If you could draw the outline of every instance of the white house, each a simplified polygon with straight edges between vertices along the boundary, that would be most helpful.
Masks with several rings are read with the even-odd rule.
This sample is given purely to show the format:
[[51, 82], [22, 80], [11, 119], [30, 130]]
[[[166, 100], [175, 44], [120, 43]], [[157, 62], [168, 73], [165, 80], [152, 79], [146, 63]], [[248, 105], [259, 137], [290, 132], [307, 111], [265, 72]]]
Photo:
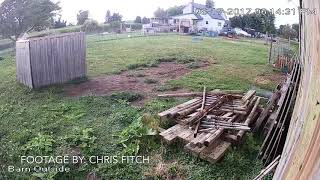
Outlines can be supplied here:
[[206, 5], [199, 4], [192, 1], [183, 9], [183, 14], [175, 16], [172, 17], [173, 21], [173, 23], [177, 24], [179, 27], [179, 32], [183, 32], [185, 33], [192, 32], [196, 32], [201, 30], [208, 31], [213, 31], [220, 32], [224, 26], [227, 20], [228, 20], [226, 15], [222, 12], [219, 11], [213, 8], [207, 8]]

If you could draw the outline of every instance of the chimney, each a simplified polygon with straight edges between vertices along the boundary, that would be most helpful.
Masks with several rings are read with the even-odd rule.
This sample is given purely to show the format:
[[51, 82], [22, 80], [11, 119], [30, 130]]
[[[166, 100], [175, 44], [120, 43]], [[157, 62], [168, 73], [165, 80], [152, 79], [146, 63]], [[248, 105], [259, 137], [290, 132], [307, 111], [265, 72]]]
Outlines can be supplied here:
[[191, 3], [191, 8], [193, 14], [194, 12], [194, 0], [192, 0]]

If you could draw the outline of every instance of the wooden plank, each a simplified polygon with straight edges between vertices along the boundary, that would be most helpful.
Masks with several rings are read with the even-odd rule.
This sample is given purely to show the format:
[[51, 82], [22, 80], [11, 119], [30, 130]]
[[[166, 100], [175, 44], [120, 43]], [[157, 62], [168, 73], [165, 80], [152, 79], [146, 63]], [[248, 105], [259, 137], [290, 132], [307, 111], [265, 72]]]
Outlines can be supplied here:
[[[253, 118], [255, 114], [257, 109], [260, 102], [260, 98], [258, 97], [250, 113], [244, 123], [244, 124], [249, 126], [252, 122], [254, 118]], [[242, 130], [238, 132], [237, 137], [239, 141], [243, 136], [245, 132], [245, 131]]]
[[[208, 147], [218, 139], [222, 134], [225, 130], [224, 128], [219, 128], [219, 130], [215, 131], [209, 138], [204, 141], [204, 145]], [[234, 115], [232, 119], [231, 117], [230, 121], [229, 119], [228, 122], [233, 122], [237, 119], [235, 118], [238, 118], [238, 115]]]
[[30, 50], [29, 46], [30, 42], [27, 40], [16, 41], [16, 70], [16, 77], [19, 82], [29, 87], [29, 88], [33, 88], [32, 76], [30, 58]]
[[261, 114], [255, 125], [254, 130], [253, 128], [253, 132], [257, 132], [260, 128], [261, 125], [265, 120], [270, 113], [270, 111], [276, 103], [280, 97], [281, 95], [281, 94], [280, 90], [277, 90], [272, 96], [267, 106]]
[[159, 134], [167, 144], [171, 144], [177, 139], [178, 135], [179, 133], [180, 135], [180, 131], [183, 131], [183, 126], [182, 126], [178, 124], [164, 131]]
[[212, 144], [211, 146], [204, 149], [200, 154], [200, 158], [204, 159], [210, 162], [211, 163], [215, 163], [219, 161], [224, 155], [227, 152], [228, 148], [232, 145], [230, 144], [232, 143], [220, 140], [215, 142], [217, 143], [216, 144]]
[[158, 115], [161, 119], [165, 119], [168, 118], [169, 114], [175, 111], [177, 111], [190, 104], [201, 101], [199, 98], [195, 98], [195, 99], [190, 100], [184, 103], [169, 109], [158, 114]]
[[248, 100], [250, 100], [256, 93], [256, 91], [254, 90], [250, 90], [250, 92], [249, 90], [245, 96], [243, 96], [242, 101], [245, 102]]

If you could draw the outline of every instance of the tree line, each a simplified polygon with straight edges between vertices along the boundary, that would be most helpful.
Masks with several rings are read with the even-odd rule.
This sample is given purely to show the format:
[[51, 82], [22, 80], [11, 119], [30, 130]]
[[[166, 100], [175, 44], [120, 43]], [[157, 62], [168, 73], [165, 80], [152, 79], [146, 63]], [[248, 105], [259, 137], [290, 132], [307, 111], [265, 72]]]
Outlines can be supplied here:
[[235, 27], [243, 29], [254, 29], [254, 31], [267, 34], [275, 34], [279, 36], [287, 39], [292, 38], [290, 39], [298, 38], [299, 32], [299, 24], [295, 24], [291, 25], [287, 24], [286, 25], [282, 25], [278, 28], [275, 27], [275, 15], [269, 11], [268, 12], [267, 10], [262, 13], [256, 13], [256, 12], [249, 14], [231, 17], [230, 20], [231, 27], [235, 28]]
[[[61, 28], [67, 26], [67, 22], [61, 19], [59, 3], [55, 3], [50, 0], [4, 0], [0, 7], [0, 36], [16, 41], [22, 34], [32, 31], [40, 31], [49, 27], [54, 28]], [[281, 25], [277, 30], [275, 27], [275, 16], [271, 12], [267, 11], [264, 13], [254, 13], [230, 18], [231, 26], [234, 27], [238, 27], [244, 29], [249, 28], [262, 33], [266, 33], [277, 34], [285, 38], [297, 38], [299, 33], [299, 24], [289, 25]], [[89, 18], [90, 11], [86, 10], [80, 10], [77, 14], [77, 25], [81, 25], [90, 29], [99, 26], [98, 22]], [[165, 18], [176, 15], [183, 14], [183, 10], [185, 6], [181, 5], [182, 6], [174, 6], [167, 9], [158, 8], [154, 13], [154, 16], [158, 18]], [[111, 13], [110, 10], [107, 10], [104, 23], [109, 24], [120, 23], [123, 16], [118, 12]], [[137, 16], [134, 21], [135, 23], [144, 24], [150, 23], [150, 19], [146, 17]], [[211, 0], [207, 0], [206, 3], [207, 8], [214, 8], [214, 2]]]

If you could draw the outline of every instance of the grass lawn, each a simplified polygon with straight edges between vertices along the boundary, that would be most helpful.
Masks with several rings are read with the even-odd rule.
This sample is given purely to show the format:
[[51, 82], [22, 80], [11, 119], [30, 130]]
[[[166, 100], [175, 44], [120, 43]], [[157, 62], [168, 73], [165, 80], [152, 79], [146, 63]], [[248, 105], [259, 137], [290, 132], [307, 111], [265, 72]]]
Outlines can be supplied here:
[[[160, 122], [155, 115], [159, 112], [183, 101], [172, 99], [154, 99], [150, 101], [143, 107], [135, 107], [128, 102], [136, 99], [138, 95], [127, 93], [120, 93], [107, 97], [68, 97], [63, 91], [62, 85], [38, 90], [29, 90], [16, 82], [14, 57], [8, 54], [0, 63], [0, 163], [1, 167], [0, 178], [14, 179], [31, 177], [35, 179], [39, 177], [45, 179], [84, 179], [89, 176], [93, 178], [95, 174], [105, 179], [164, 179], [168, 177], [181, 177], [185, 179], [249, 179], [255, 176], [261, 167], [260, 163], [256, 158], [260, 142], [248, 133], [244, 144], [230, 149], [222, 162], [218, 164], [210, 164], [182, 152], [182, 146], [176, 145], [164, 147], [157, 136], [149, 136], [149, 127], [169, 126]], [[99, 36], [87, 36], [87, 47], [88, 73], [89, 78], [115, 73], [144, 66], [151, 66], [165, 59], [173, 59], [180, 63], [194, 63], [200, 60], [206, 60], [212, 64], [206, 70], [195, 70], [191, 73], [177, 80], [169, 81], [162, 89], [169, 89], [177, 87], [193, 90], [201, 90], [203, 86], [213, 89], [225, 89], [246, 90], [254, 87], [272, 90], [276, 84], [271, 81], [262, 85], [257, 84], [255, 80], [257, 76], [265, 76], [273, 74], [272, 68], [267, 65], [268, 47], [260, 43], [206, 38], [202, 41], [194, 41], [188, 36], [167, 35], [169, 36], [140, 37], [117, 40], [99, 38]], [[73, 170], [69, 173], [8, 173], [7, 166], [26, 167], [29, 165], [20, 163], [20, 155], [62, 155], [67, 154], [88, 156], [116, 156], [134, 154], [138, 152], [139, 155], [150, 156], [150, 164], [82, 164], [68, 165]], [[58, 163], [51, 166], [57, 167]]]

